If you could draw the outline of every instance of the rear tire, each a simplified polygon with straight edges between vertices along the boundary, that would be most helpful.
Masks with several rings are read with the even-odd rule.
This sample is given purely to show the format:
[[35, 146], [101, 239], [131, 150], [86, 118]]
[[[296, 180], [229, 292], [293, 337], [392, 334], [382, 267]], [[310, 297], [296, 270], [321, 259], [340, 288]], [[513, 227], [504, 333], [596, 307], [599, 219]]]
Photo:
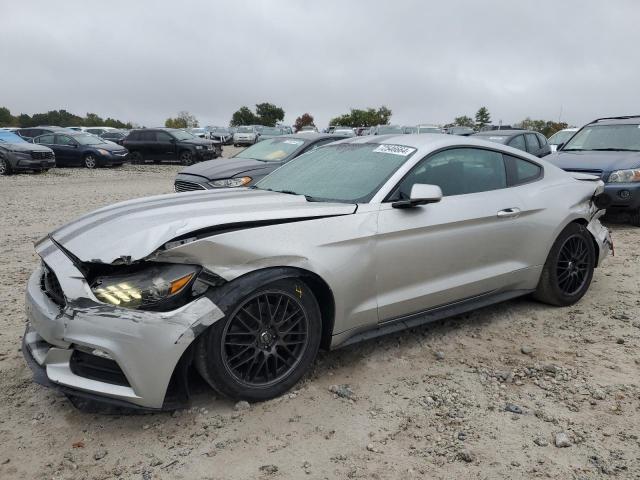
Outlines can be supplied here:
[[297, 279], [283, 279], [259, 287], [231, 307], [227, 316], [212, 325], [198, 340], [195, 350], [195, 365], [202, 377], [218, 392], [231, 398], [252, 401], [264, 401], [281, 395], [293, 387], [311, 366], [319, 349], [322, 327], [320, 311], [315, 297], [306, 284]]
[[140, 164], [144, 163], [144, 159], [140, 151], [133, 151], [129, 153], [128, 158], [131, 164]]
[[596, 255], [594, 243], [588, 230], [582, 225], [575, 223], [571, 223], [562, 231], [554, 243], [546, 260], [536, 291], [533, 296], [539, 301], [556, 306], [567, 306], [576, 303], [584, 296], [590, 285], [594, 273]]

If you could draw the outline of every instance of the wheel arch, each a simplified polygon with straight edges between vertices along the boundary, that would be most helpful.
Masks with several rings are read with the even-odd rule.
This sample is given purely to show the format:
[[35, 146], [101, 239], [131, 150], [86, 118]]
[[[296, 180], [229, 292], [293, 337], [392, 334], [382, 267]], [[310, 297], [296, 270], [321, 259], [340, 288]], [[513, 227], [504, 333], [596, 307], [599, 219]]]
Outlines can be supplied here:
[[305, 269], [296, 267], [268, 267], [245, 274], [219, 287], [212, 289], [205, 295], [226, 314], [231, 307], [242, 298], [248, 295], [259, 286], [279, 280], [290, 278], [298, 278], [306, 283], [313, 293], [317, 301], [320, 311], [322, 323], [322, 334], [320, 347], [329, 350], [333, 332], [335, 316], [335, 302], [333, 292], [325, 280], [315, 273]]
[[569, 225], [573, 223], [580, 225], [587, 231], [594, 247], [595, 257], [595, 264], [594, 268], [598, 268], [600, 257], [600, 248], [598, 243], [592, 232], [587, 228], [589, 223], [586, 219], [582, 218], [576, 218], [567, 224], [563, 229]]

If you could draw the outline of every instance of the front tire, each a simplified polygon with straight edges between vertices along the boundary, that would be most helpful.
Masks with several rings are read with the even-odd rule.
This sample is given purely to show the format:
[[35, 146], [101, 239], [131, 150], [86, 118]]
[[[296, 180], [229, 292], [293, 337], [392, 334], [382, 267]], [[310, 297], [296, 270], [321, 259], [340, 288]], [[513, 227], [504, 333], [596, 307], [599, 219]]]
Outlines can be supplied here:
[[214, 324], [201, 336], [195, 350], [195, 365], [202, 377], [217, 391], [231, 398], [252, 401], [264, 401], [281, 395], [294, 386], [311, 366], [319, 349], [322, 327], [320, 312], [315, 296], [305, 283], [297, 279], [283, 279], [261, 286], [232, 306], [227, 316]]
[[542, 302], [557, 306], [567, 306], [576, 303], [584, 296], [590, 285], [594, 273], [596, 255], [594, 243], [589, 232], [583, 225], [571, 223], [562, 231], [554, 243], [546, 260], [534, 297]]
[[186, 151], [181, 152], [179, 158], [181, 164], [185, 166], [189, 166], [195, 164], [194, 153], [188, 150], [184, 150]]
[[98, 162], [96, 157], [95, 154], [89, 153], [83, 157], [83, 162], [85, 167], [89, 169], [94, 169], [98, 166]]
[[140, 151], [133, 151], [129, 153], [128, 158], [131, 164], [140, 164], [144, 163], [144, 159]]
[[631, 213], [629, 217], [630, 224], [633, 226], [640, 227], [640, 209], [638, 209]]
[[0, 176], [6, 176], [11, 175], [12, 171], [11, 165], [10, 165], [9, 161], [4, 158], [0, 158]]

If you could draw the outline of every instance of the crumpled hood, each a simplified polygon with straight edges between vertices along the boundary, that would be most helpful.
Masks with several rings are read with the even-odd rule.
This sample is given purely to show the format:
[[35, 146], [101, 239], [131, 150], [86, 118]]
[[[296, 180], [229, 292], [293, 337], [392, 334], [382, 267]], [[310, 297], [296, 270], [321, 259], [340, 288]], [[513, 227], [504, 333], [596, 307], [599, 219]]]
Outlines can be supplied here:
[[264, 169], [267, 166], [272, 166], [271, 171], [281, 163], [271, 162], [266, 162], [250, 159], [239, 158], [221, 159], [216, 159], [197, 163], [180, 171], [179, 174], [184, 174], [195, 175], [206, 178], [209, 180], [229, 178], [235, 177], [247, 172]]
[[94, 211], [54, 231], [50, 237], [81, 261], [110, 264], [119, 261], [132, 262], [145, 258], [167, 242], [180, 236], [205, 228], [249, 222], [316, 217], [350, 214], [356, 211], [356, 204], [308, 202], [304, 197], [260, 190], [234, 188], [164, 195], [144, 198], [120, 203]]
[[563, 169], [576, 169], [601, 170], [605, 172], [609, 172], [614, 170], [635, 168], [640, 167], [640, 152], [610, 151], [559, 151], [554, 154], [547, 156], [546, 160]]

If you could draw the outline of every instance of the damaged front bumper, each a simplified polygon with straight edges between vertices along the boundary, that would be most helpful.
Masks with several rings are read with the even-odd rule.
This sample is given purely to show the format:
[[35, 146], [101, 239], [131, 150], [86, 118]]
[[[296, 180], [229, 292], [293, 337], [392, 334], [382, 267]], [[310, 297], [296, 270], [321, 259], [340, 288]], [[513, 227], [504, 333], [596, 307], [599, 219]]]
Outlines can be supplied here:
[[100, 398], [115, 404], [154, 409], [168, 408], [165, 402], [169, 385], [177, 365], [198, 332], [223, 317], [223, 313], [209, 298], [201, 297], [175, 310], [167, 312], [140, 311], [106, 305], [96, 299], [84, 277], [69, 258], [48, 239], [36, 247], [50, 274], [53, 274], [63, 296], [52, 295], [50, 282], [44, 282], [45, 268], [39, 266], [29, 279], [26, 295], [27, 330], [23, 340], [23, 351], [38, 383], [60, 387], [66, 393], [77, 392], [80, 397]]

